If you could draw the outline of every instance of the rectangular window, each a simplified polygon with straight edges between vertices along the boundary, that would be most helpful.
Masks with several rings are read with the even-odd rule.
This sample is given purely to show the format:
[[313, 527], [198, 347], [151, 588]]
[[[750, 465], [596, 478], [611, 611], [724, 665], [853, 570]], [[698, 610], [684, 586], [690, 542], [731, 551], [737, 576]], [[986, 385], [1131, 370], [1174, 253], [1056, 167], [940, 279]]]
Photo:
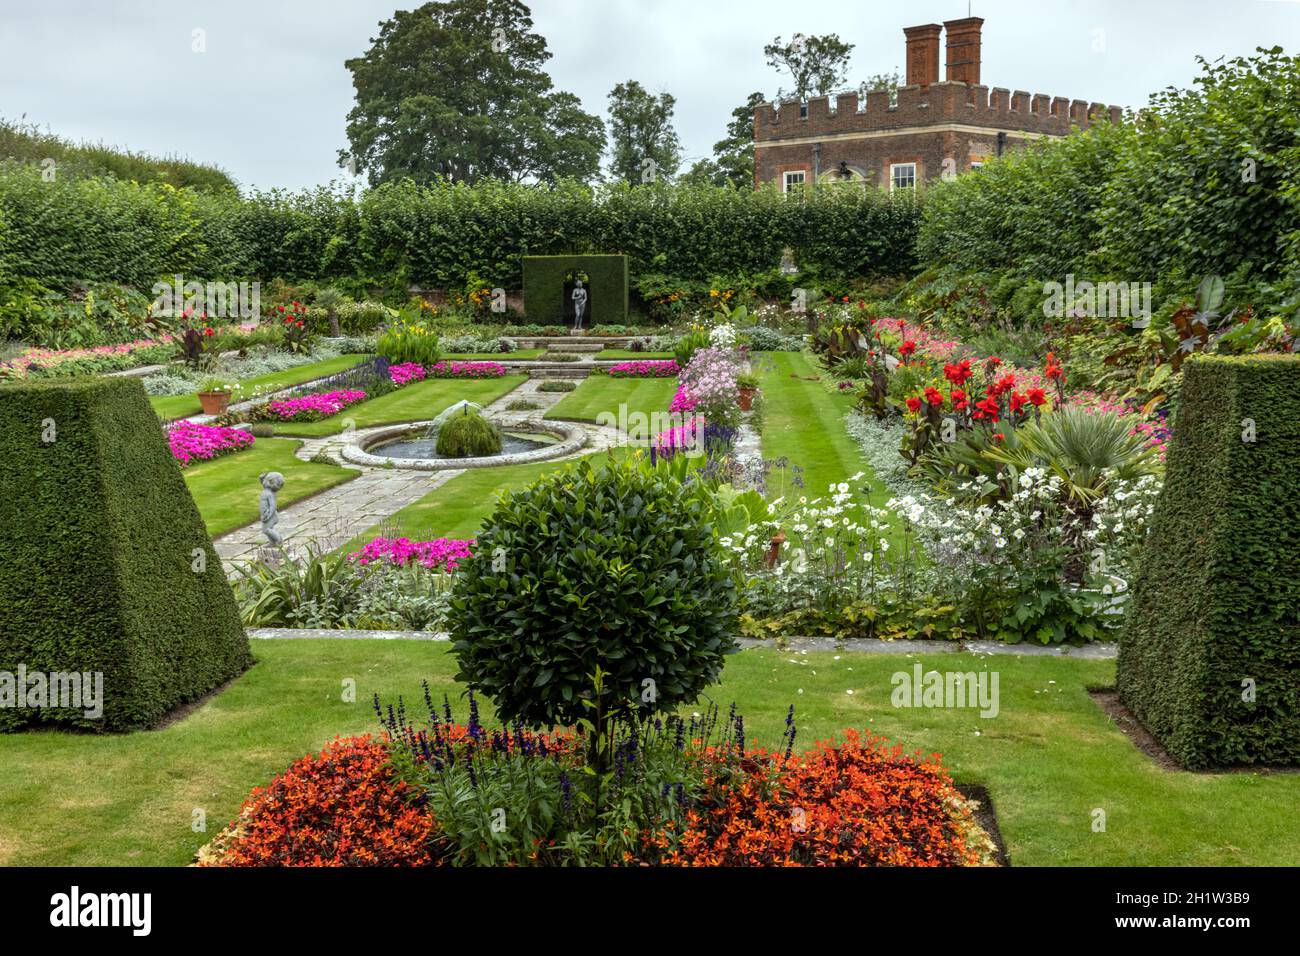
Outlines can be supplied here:
[[805, 182], [805, 173], [802, 169], [795, 171], [788, 171], [783, 174], [783, 192], [787, 193], [796, 192], [801, 192]]
[[903, 163], [890, 165], [890, 173], [891, 191], [902, 189], [914, 189], [916, 184], [916, 163]]

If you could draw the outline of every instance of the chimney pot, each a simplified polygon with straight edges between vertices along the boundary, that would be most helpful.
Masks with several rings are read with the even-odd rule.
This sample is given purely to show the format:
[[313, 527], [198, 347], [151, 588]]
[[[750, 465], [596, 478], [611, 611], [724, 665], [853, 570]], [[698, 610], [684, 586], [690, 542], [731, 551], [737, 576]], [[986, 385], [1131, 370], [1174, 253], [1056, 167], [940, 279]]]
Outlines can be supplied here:
[[906, 40], [906, 85], [911, 86], [915, 85], [926, 86], [939, 81], [939, 66], [940, 38], [943, 27], [937, 23], [904, 28]]
[[947, 56], [946, 79], [951, 82], [962, 82], [977, 86], [980, 82], [981, 38], [983, 19], [977, 16], [944, 22], [947, 35]]

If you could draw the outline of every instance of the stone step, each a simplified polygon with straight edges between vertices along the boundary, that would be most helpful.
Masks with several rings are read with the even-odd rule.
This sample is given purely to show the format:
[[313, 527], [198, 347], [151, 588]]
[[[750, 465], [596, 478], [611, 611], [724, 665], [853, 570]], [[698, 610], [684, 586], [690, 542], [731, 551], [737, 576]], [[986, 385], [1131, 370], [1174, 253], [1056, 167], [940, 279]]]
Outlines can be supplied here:
[[603, 343], [595, 343], [559, 340], [549, 343], [548, 352], [567, 353], [597, 353], [608, 347]]

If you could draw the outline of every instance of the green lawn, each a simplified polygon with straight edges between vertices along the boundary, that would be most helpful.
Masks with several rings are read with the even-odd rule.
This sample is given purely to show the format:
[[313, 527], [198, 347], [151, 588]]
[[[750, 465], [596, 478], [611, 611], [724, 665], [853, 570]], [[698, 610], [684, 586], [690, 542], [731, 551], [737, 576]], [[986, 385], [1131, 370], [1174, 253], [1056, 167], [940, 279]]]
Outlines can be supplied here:
[[[483, 521], [493, 511], [500, 492], [520, 490], [541, 476], [563, 467], [573, 460], [565, 460], [466, 470], [418, 500], [397, 511], [382, 523], [366, 530], [346, 545], [345, 549], [354, 550], [381, 532], [389, 536], [404, 536], [416, 540], [432, 540], [440, 537], [471, 538], [475, 536]], [[605, 461], [609, 454], [602, 452], [585, 457], [595, 466]]]
[[332, 465], [301, 461], [293, 453], [302, 442], [281, 438], [257, 438], [251, 449], [192, 465], [184, 470], [183, 475], [211, 536], [218, 536], [258, 520], [261, 488], [258, 475], [267, 471], [278, 471], [285, 475], [285, 486], [277, 496], [279, 508], [284, 509], [293, 502], [358, 476], [359, 472]]
[[[334, 358], [306, 364], [281, 371], [239, 380], [244, 390], [242, 398], [249, 398], [257, 389], [277, 390], [338, 373], [354, 367], [367, 357], [361, 355], [349, 354]], [[198, 414], [202, 411], [196, 395], [150, 397], [150, 401], [156, 412], [165, 422]]]
[[[771, 746], [779, 739], [787, 706], [795, 703], [800, 747], [849, 727], [864, 728], [899, 741], [908, 751], [940, 752], [957, 782], [988, 786], [1014, 865], [1300, 865], [1294, 808], [1300, 801], [1300, 775], [1256, 773], [1196, 774], [1160, 770], [1132, 746], [1088, 696], [1085, 688], [1113, 682], [1113, 663], [1040, 657], [926, 656], [923, 663], [941, 670], [990, 668], [1000, 675], [1000, 713], [983, 720], [972, 710], [893, 709], [891, 676], [919, 659], [902, 655], [833, 654], [748, 650], [732, 657], [712, 697], [724, 706], [736, 700], [752, 736]], [[418, 702], [426, 677], [436, 700], [445, 691], [458, 701], [454, 661], [446, 644], [374, 640], [254, 641], [258, 663], [223, 693], [164, 730], [121, 735], [32, 732], [0, 737], [0, 865], [182, 865], [234, 815], [251, 789], [339, 734], [373, 731], [372, 694]], [[191, 832], [196, 809], [206, 813], [207, 833]], [[355, 703], [342, 700], [343, 681], [356, 680]], [[1093, 812], [1106, 810], [1106, 832], [1093, 832]]]
[[857, 445], [843, 428], [843, 416], [854, 404], [854, 393], [830, 394], [823, 383], [829, 378], [808, 353], [768, 352], [754, 365], [759, 374], [763, 405], [762, 453], [766, 459], [786, 458], [790, 465], [802, 468], [803, 490], [783, 482], [780, 472], [774, 469], [769, 478], [769, 497], [784, 494], [788, 496], [827, 497], [830, 484], [845, 481], [858, 472], [867, 473], [863, 480], [871, 483], [870, 503], [881, 507], [891, 494], [873, 476]]
[[277, 433], [298, 436], [318, 437], [335, 434], [344, 430], [349, 422], [357, 428], [431, 419], [453, 403], [462, 399], [484, 405], [488, 404], [522, 384], [528, 377], [517, 374], [488, 379], [429, 379], [409, 385], [380, 397], [351, 406], [338, 415], [312, 422], [276, 424]]
[[627, 349], [606, 348], [594, 356], [597, 360], [609, 360], [624, 359], [633, 360], [637, 359], [650, 360], [663, 360], [675, 358], [672, 352], [638, 352]]
[[[578, 388], [567, 395], [546, 414], [545, 418], [597, 422], [602, 414], [610, 414], [631, 437], [645, 437], [671, 427], [667, 417], [670, 404], [677, 387], [676, 378], [613, 378], [606, 375], [591, 375], [580, 383]], [[664, 418], [652, 420], [654, 413], [660, 413]]]

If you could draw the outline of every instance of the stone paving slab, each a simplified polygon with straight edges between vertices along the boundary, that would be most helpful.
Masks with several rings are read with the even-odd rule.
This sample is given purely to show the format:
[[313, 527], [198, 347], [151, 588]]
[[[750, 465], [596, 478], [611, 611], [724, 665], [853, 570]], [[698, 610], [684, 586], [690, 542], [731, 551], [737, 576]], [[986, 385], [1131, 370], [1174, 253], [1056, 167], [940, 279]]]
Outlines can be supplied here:
[[[1050, 648], [980, 642], [955, 642], [919, 639], [891, 641], [861, 639], [840, 642], [828, 637], [791, 637], [778, 646], [773, 640], [738, 639], [742, 649], [772, 649], [784, 651], [833, 651], [849, 653], [909, 655], [913, 654], [976, 653], [1003, 655], [1053, 656], [1080, 659], [1110, 659], [1116, 656], [1118, 648], [1113, 644], [1097, 644], [1080, 647]], [[247, 630], [249, 637], [255, 639], [369, 639], [447, 642], [451, 638], [446, 632], [261, 628]]]
[[1045, 646], [991, 642], [961, 642], [917, 639], [891, 641], [868, 639], [856, 639], [840, 641], [832, 637], [789, 637], [779, 643], [774, 639], [739, 638], [742, 648], [766, 648], [785, 651], [831, 651], [874, 654], [949, 653], [969, 653], [990, 655], [1071, 657], [1077, 659], [1112, 659], [1117, 656], [1118, 646], [1114, 643], [1079, 646]]

